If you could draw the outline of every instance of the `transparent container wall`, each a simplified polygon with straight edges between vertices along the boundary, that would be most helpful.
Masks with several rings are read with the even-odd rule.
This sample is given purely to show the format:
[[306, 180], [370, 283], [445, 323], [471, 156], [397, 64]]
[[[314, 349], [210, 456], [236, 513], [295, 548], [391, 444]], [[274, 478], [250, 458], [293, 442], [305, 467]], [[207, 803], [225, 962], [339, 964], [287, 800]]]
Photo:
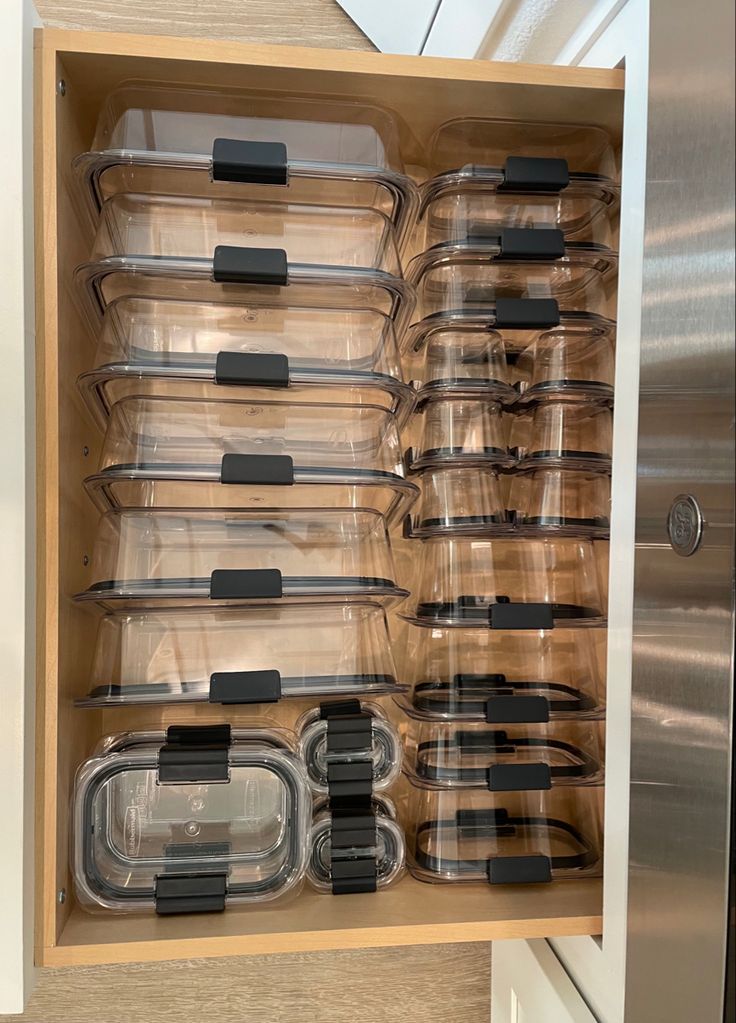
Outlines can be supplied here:
[[125, 194], [115, 196], [106, 202], [101, 212], [91, 257], [95, 261], [111, 256], [156, 257], [182, 260], [211, 259], [217, 245], [285, 250], [290, 262], [315, 267], [368, 268], [400, 276], [401, 272], [392, 226], [386, 217], [376, 211], [358, 208], [305, 206], [287, 202], [216, 200], [166, 196], [157, 197]]
[[304, 876], [308, 852], [311, 800], [303, 765], [287, 751], [258, 747], [231, 747], [226, 782], [165, 782], [159, 779], [158, 750], [141, 748], [89, 760], [79, 770], [75, 784], [73, 869], [78, 900], [87, 908], [143, 912], [155, 909], [157, 880], [170, 874], [226, 874], [226, 902], [258, 903], [273, 900], [297, 889]]
[[344, 605], [276, 607], [243, 610], [216, 608], [135, 612], [105, 615], [99, 622], [88, 695], [77, 702], [81, 706], [205, 702], [219, 695], [211, 683], [215, 675], [226, 687], [229, 680], [242, 692], [237, 699], [230, 694], [222, 697], [240, 702], [257, 702], [265, 673], [278, 673], [268, 700], [283, 698], [396, 692], [397, 679], [386, 618], [381, 607], [354, 603]]
[[409, 533], [412, 537], [451, 536], [466, 533], [473, 535], [488, 533], [508, 533], [514, 526], [508, 513], [506, 497], [507, 483], [492, 469], [474, 467], [466, 468], [442, 467], [424, 470], [418, 478], [421, 493], [417, 503], [409, 514]]
[[400, 677], [411, 687], [407, 695], [399, 698], [400, 705], [413, 717], [452, 721], [483, 721], [503, 727], [507, 724], [542, 722], [559, 718], [572, 720], [600, 715], [605, 702], [605, 665], [606, 635], [604, 630], [575, 629], [528, 631], [524, 632], [449, 628], [436, 625], [425, 628], [404, 624], [397, 638], [395, 649]]
[[573, 327], [557, 328], [541, 333], [527, 349], [520, 353], [514, 367], [517, 386], [524, 400], [540, 400], [570, 397], [582, 399], [613, 398], [614, 372], [614, 339], [610, 326], [604, 321], [596, 331], [592, 323], [578, 330]]
[[596, 876], [601, 873], [601, 827], [602, 787], [558, 786], [546, 791], [492, 792], [470, 789], [436, 790], [410, 786], [404, 795], [400, 815], [406, 831], [409, 870], [417, 879], [431, 882], [542, 883], [557, 879]]
[[512, 372], [507, 364], [505, 343], [501, 334], [486, 327], [473, 325], [466, 327], [459, 323], [456, 327], [429, 329], [406, 352], [407, 377], [417, 384], [421, 398], [428, 398], [434, 395], [452, 394], [461, 397], [479, 397], [509, 403], [518, 397], [512, 386]]
[[79, 600], [93, 600], [112, 608], [211, 606], [215, 603], [252, 604], [335, 601], [373, 601], [391, 604], [407, 595], [395, 583], [395, 573], [386, 529], [382, 517], [368, 512], [335, 512], [320, 510], [310, 515], [287, 511], [266, 513], [235, 511], [223, 514], [201, 512], [190, 515], [159, 511], [109, 513], [101, 518], [93, 551], [90, 587], [78, 595]]
[[505, 466], [513, 464], [514, 459], [508, 449], [508, 424], [499, 404], [483, 400], [443, 397], [430, 400], [420, 405], [411, 427], [413, 442], [407, 460], [409, 470], [414, 472], [441, 465], [482, 464]]
[[289, 397], [301, 401], [345, 402], [344, 394], [355, 393], [357, 403], [383, 405], [398, 411], [407, 401], [393, 326], [386, 316], [371, 311], [268, 306], [248, 306], [129, 298], [112, 304], [105, 312], [92, 368], [79, 378], [80, 389], [95, 417], [102, 425], [116, 401], [133, 395], [193, 398], [273, 398], [281, 392], [258, 387], [257, 376], [249, 383], [227, 383], [217, 376], [220, 352], [243, 356], [284, 355], [288, 361]]
[[538, 404], [528, 414], [516, 416], [513, 422], [510, 440], [518, 455], [518, 465], [524, 468], [546, 467], [575, 468], [603, 472], [610, 472], [612, 441], [612, 411], [606, 404], [587, 404], [564, 401], [551, 401]]
[[[365, 844], [353, 845], [346, 843], [334, 829], [335, 822], [340, 821], [341, 813], [324, 810], [315, 816], [311, 834], [311, 849], [306, 879], [320, 893], [342, 894], [359, 891], [368, 892], [385, 889], [400, 879], [405, 872], [406, 848], [403, 830], [395, 820], [381, 812], [376, 812], [369, 817], [364, 813], [354, 818], [351, 811], [345, 811], [350, 817], [343, 822], [351, 827], [356, 826], [356, 837], [363, 835]], [[340, 889], [346, 874], [358, 880], [358, 886]]]
[[533, 534], [544, 533], [599, 537], [605, 537], [610, 527], [611, 486], [609, 477], [602, 474], [551, 468], [516, 474], [510, 477], [508, 507], [512, 513], [515, 530]]
[[490, 539], [455, 537], [423, 540], [416, 551], [417, 569], [411, 601], [403, 613], [409, 620], [427, 624], [474, 625], [485, 628], [531, 630], [580, 624], [602, 624], [605, 614], [598, 583], [596, 563], [591, 541], [566, 539]]
[[412, 720], [405, 729], [405, 771], [413, 784], [431, 788], [456, 789], [478, 789], [493, 792], [528, 790], [544, 791], [557, 786], [598, 784], [603, 781], [602, 726], [598, 721], [562, 721], [532, 724], [508, 724], [502, 728], [468, 722], [463, 724]]

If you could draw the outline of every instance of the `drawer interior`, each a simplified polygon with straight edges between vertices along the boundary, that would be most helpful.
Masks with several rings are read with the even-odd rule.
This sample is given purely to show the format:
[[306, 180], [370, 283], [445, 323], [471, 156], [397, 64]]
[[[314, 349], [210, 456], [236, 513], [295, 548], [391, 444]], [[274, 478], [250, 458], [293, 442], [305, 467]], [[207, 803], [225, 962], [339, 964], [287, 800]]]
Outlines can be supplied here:
[[[222, 719], [222, 711], [205, 705], [167, 709], [145, 707], [79, 711], [72, 701], [87, 690], [97, 617], [69, 598], [90, 584], [88, 562], [98, 514], [81, 485], [97, 459], [102, 437], [88, 417], [76, 388], [76, 378], [92, 362], [93, 342], [72, 286], [72, 270], [87, 257], [89, 246], [69, 170], [73, 157], [90, 146], [102, 102], [111, 89], [128, 80], [227, 86], [375, 102], [394, 110], [401, 119], [401, 152], [408, 169], [419, 162], [421, 148], [438, 125], [454, 117], [472, 115], [604, 126], [620, 148], [623, 89], [623, 72], [540, 67], [127, 36], [46, 31], [38, 33], [36, 54], [37, 296], [38, 603], [37, 946], [41, 966], [440, 942], [600, 933], [601, 888], [598, 880], [574, 881], [544, 887], [490, 888], [422, 884], [406, 876], [396, 888], [372, 897], [327, 898], [305, 889], [296, 900], [262, 910], [231, 909], [222, 915], [160, 919], [153, 916], [110, 917], [88, 914], [76, 905], [69, 871], [70, 805], [75, 770], [102, 734], [178, 721]], [[234, 725], [247, 717], [237, 710], [227, 716]], [[601, 575], [605, 575], [605, 545], [601, 547]], [[615, 292], [609, 300], [615, 317]]]

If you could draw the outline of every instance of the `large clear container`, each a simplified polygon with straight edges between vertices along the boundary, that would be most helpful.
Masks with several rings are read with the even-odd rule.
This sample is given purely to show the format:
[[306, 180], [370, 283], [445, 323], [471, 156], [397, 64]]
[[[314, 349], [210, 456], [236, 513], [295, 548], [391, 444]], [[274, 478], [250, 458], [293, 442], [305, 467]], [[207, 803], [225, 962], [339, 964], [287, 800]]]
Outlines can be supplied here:
[[429, 468], [442, 466], [481, 465], [512, 466], [516, 458], [509, 452], [508, 437], [508, 424], [501, 405], [487, 400], [459, 398], [454, 396], [436, 396], [418, 406], [412, 426], [412, 434], [416, 439], [405, 455], [409, 471], [418, 472]]
[[83, 707], [207, 702], [235, 704], [269, 703], [288, 698], [316, 698], [332, 695], [379, 694], [399, 691], [385, 612], [377, 605], [352, 603], [343, 605], [295, 606], [250, 609], [224, 608], [148, 610], [104, 615], [99, 622], [88, 695], [75, 701]]
[[605, 610], [599, 587], [595, 556], [591, 540], [560, 538], [518, 540], [460, 537], [423, 539], [416, 552], [416, 570], [411, 600], [401, 616], [420, 625], [474, 626], [488, 629], [535, 630], [564, 626], [597, 625], [605, 623]]
[[78, 900], [84, 908], [132, 912], [155, 911], [160, 914], [222, 910], [231, 903], [261, 904], [296, 892], [304, 877], [308, 861], [311, 818], [311, 796], [303, 764], [288, 750], [254, 744], [229, 744], [205, 728], [207, 742], [193, 743], [191, 735], [158, 748], [143, 745], [89, 759], [77, 771], [74, 797], [72, 866]]
[[396, 820], [376, 809], [323, 809], [315, 815], [311, 835], [311, 849], [307, 873], [308, 882], [319, 892], [338, 895], [375, 892], [386, 888], [401, 878], [405, 869], [406, 848], [403, 830]]
[[123, 397], [140, 396], [189, 398], [270, 400], [282, 396], [296, 402], [374, 405], [395, 413], [401, 425], [413, 406], [414, 390], [404, 383], [393, 326], [387, 316], [364, 309], [346, 310], [258, 306], [250, 308], [234, 305], [130, 298], [114, 302], [105, 312], [92, 368], [81, 375], [77, 384], [96, 421], [104, 428], [113, 405]]
[[556, 786], [547, 790], [492, 792], [475, 789], [433, 789], [407, 785], [400, 813], [406, 832], [409, 871], [420, 880], [431, 882], [483, 882], [493, 884], [522, 883], [543, 883], [558, 879], [597, 876], [602, 872], [601, 849], [602, 786]]
[[85, 480], [86, 487], [102, 511], [113, 508], [170, 508], [315, 509], [322, 508], [371, 509], [384, 516], [389, 524], [403, 516], [418, 494], [417, 488], [405, 479], [396, 420], [389, 412], [371, 406], [317, 405], [270, 401], [252, 402], [130, 397], [121, 400], [112, 408], [97, 472]]
[[571, 401], [550, 401], [537, 404], [524, 415], [515, 416], [511, 430], [510, 442], [518, 457], [518, 466], [525, 469], [546, 468], [576, 469], [610, 474], [612, 445], [612, 412], [606, 403], [582, 403]]
[[421, 719], [485, 723], [498, 725], [541, 722], [560, 719], [574, 720], [600, 716], [605, 704], [604, 660], [606, 635], [603, 630], [577, 629], [558, 629], [520, 632], [438, 626], [423, 627], [405, 624], [395, 644], [399, 675], [411, 688], [406, 695], [396, 699], [409, 716]]
[[167, 607], [212, 607], [221, 605], [280, 606], [292, 603], [378, 603], [391, 606], [407, 597], [407, 591], [398, 587], [385, 522], [379, 514], [368, 512], [339, 512], [320, 509], [311, 514], [291, 511], [256, 512], [250, 511], [179, 513], [160, 510], [111, 512], [100, 519], [90, 569], [91, 585], [75, 597], [81, 601], [93, 601], [112, 611]]
[[513, 519], [509, 514], [506, 497], [506, 481], [494, 469], [474, 467], [443, 467], [424, 470], [417, 478], [421, 491], [419, 499], [409, 514], [404, 531], [408, 537], [423, 538], [435, 536], [478, 535], [506, 535], [514, 528]]
[[434, 788], [474, 788], [493, 792], [544, 790], [559, 786], [599, 784], [603, 779], [601, 723], [596, 721], [568, 721], [537, 724], [508, 725], [502, 729], [490, 727], [486, 724], [453, 724], [437, 721], [413, 720], [405, 731], [405, 753], [404, 770], [413, 784]]

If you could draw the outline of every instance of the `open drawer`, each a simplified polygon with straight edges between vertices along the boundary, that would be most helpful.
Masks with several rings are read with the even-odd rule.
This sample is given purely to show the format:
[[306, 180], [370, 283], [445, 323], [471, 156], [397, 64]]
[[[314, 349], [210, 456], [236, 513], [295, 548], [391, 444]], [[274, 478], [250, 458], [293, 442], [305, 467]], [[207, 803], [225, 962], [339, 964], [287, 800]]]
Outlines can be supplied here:
[[[601, 932], [601, 881], [584, 878], [546, 887], [434, 886], [406, 877], [389, 889], [372, 896], [327, 897], [305, 889], [295, 901], [262, 909], [234, 908], [221, 915], [167, 918], [90, 916], [76, 903], [69, 868], [71, 798], [75, 771], [103, 734], [134, 729], [156, 729], [178, 721], [216, 721], [223, 710], [204, 704], [186, 708], [149, 706], [78, 710], [73, 701], [86, 693], [95, 642], [96, 616], [70, 599], [92, 582], [91, 547], [98, 514], [82, 485], [99, 461], [102, 438], [77, 393], [76, 378], [95, 364], [95, 342], [73, 289], [73, 270], [87, 258], [91, 242], [88, 221], [80, 215], [72, 166], [74, 159], [91, 148], [97, 119], [106, 96], [122, 83], [141, 80], [215, 88], [220, 86], [386, 107], [397, 113], [402, 163], [409, 174], [420, 178], [423, 153], [437, 127], [455, 117], [470, 116], [599, 125], [620, 145], [623, 93], [623, 72], [500, 64], [138, 36], [43, 31], [36, 40], [37, 248], [38, 611], [37, 958], [40, 965], [69, 965], [463, 941], [596, 934]], [[245, 723], [248, 713], [236, 710], [227, 716], [233, 725]], [[607, 315], [615, 311], [615, 281], [609, 285]]]

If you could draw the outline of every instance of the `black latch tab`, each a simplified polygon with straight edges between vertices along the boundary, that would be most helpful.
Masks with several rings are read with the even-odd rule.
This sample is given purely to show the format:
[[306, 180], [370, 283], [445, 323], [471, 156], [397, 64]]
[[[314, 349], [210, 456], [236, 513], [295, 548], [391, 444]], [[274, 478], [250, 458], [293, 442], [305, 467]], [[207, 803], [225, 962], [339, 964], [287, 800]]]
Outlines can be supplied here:
[[184, 746], [221, 745], [229, 746], [231, 742], [231, 726], [227, 724], [199, 725], [189, 725], [175, 724], [168, 727], [166, 733], [167, 743]]
[[517, 764], [495, 764], [490, 766], [488, 770], [488, 787], [491, 792], [512, 791], [547, 790], [551, 788], [551, 774], [549, 765], [542, 763], [521, 763]]
[[209, 912], [222, 912], [225, 908], [227, 892], [227, 873], [195, 874], [171, 874], [157, 875], [155, 879], [155, 907], [157, 915], [168, 915]]
[[505, 601], [489, 605], [489, 615], [490, 627], [495, 630], [548, 630], [554, 627], [552, 605], [547, 603], [528, 603]]
[[194, 725], [184, 734], [183, 729], [178, 732], [167, 731], [167, 743], [160, 748], [158, 756], [158, 779], [160, 783], [226, 782], [229, 778], [229, 759], [230, 731], [224, 733], [219, 727], [215, 728], [204, 726], [201, 730]]
[[327, 778], [329, 799], [333, 808], [336, 802], [353, 806], [362, 804], [369, 805], [372, 796], [373, 778], [373, 764], [370, 759], [347, 762], [333, 762], [327, 764]]
[[552, 880], [551, 871], [551, 862], [549, 857], [541, 855], [531, 855], [529, 856], [518, 856], [496, 857], [489, 860], [488, 864], [489, 882], [493, 884], [521, 883], [522, 884], [547, 883]]
[[375, 892], [377, 885], [377, 869], [375, 856], [376, 838], [375, 816], [370, 810], [362, 811], [333, 809], [331, 827], [331, 877], [333, 895]]
[[498, 298], [496, 302], [496, 312], [493, 326], [500, 329], [533, 329], [558, 326], [560, 322], [560, 316], [558, 303], [556, 299]]
[[360, 857], [362, 858], [332, 859], [331, 868], [332, 895], [369, 893], [377, 890], [377, 869], [375, 857]]
[[566, 159], [513, 156], [509, 156], [506, 160], [504, 168], [504, 180], [496, 189], [500, 192], [523, 193], [558, 193], [569, 185], [569, 171]]
[[213, 258], [213, 281], [220, 283], [284, 286], [288, 285], [288, 265], [286, 253], [284, 249], [223, 246], [216, 246]]
[[342, 716], [331, 716], [327, 721], [327, 736], [326, 749], [328, 754], [343, 754], [361, 751], [369, 752], [372, 748], [372, 719], [370, 714], [361, 713]]
[[294, 469], [292, 457], [287, 455], [259, 455], [232, 453], [227, 453], [222, 456], [221, 469], [221, 480], [222, 484], [290, 486], [294, 484]]
[[510, 695], [491, 696], [486, 702], [486, 722], [494, 724], [523, 723], [545, 723], [549, 721], [550, 704], [547, 698], [540, 696]]
[[215, 369], [215, 382], [220, 385], [240, 385], [279, 388], [286, 388], [289, 384], [289, 364], [288, 357], [282, 354], [238, 352], [230, 351], [221, 351], [217, 354]]
[[500, 254], [502, 258], [509, 259], [536, 260], [549, 260], [561, 258], [565, 255], [565, 245], [563, 232], [557, 229], [515, 228], [503, 228], [500, 233]]
[[360, 714], [362, 710], [360, 700], [356, 698], [347, 698], [342, 700], [323, 701], [319, 706], [320, 719], [324, 720], [328, 720], [333, 717]]
[[219, 138], [214, 140], [212, 159], [212, 180], [217, 181], [280, 185], [285, 185], [288, 181], [288, 162], [286, 145], [278, 142], [247, 141]]
[[210, 599], [224, 600], [249, 599], [267, 599], [283, 597], [282, 575], [278, 569], [256, 569], [250, 570], [228, 569], [217, 569], [212, 572], [210, 580]]
[[262, 670], [260, 671], [238, 671], [213, 673], [210, 677], [209, 702], [221, 704], [253, 704], [278, 702], [282, 696], [281, 676], [278, 670]]

